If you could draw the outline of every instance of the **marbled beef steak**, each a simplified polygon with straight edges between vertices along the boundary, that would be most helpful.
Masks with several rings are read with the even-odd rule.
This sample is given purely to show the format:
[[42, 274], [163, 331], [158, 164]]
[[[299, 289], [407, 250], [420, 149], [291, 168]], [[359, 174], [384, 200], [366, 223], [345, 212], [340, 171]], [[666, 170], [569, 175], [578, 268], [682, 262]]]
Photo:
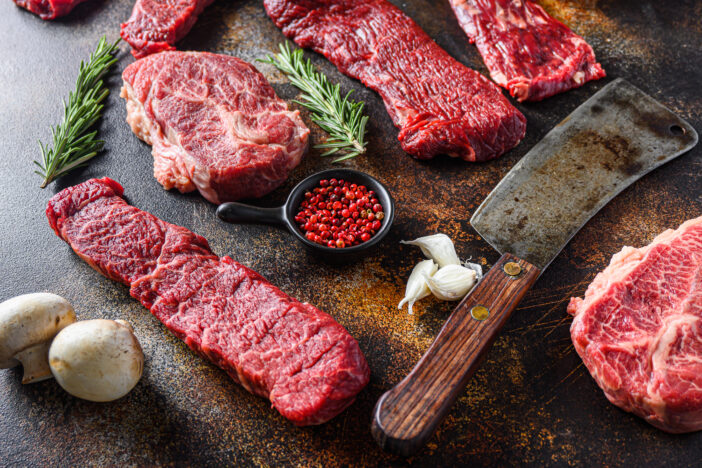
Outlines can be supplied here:
[[138, 137], [153, 146], [154, 176], [166, 189], [176, 188], [183, 193], [197, 189], [208, 200], [215, 203], [262, 196], [281, 185], [298, 164], [307, 147], [309, 131], [296, 111], [290, 111], [286, 103], [278, 98], [266, 79], [251, 65], [234, 57], [203, 52], [187, 52], [169, 51], [151, 55], [128, 66], [123, 73], [124, 84], [121, 94], [127, 101], [127, 121]]
[[572, 32], [568, 27], [548, 15], [542, 7], [528, 0], [449, 0], [458, 20], [471, 42], [475, 42], [494, 81], [509, 91], [511, 95], [521, 101], [537, 101], [572, 88], [582, 86], [585, 82], [605, 77], [605, 72], [597, 62], [591, 46], [581, 37]]
[[344, 73], [360, 81], [380, 94], [395, 125], [400, 128], [399, 139], [403, 149], [416, 158], [429, 159], [439, 154], [446, 154], [470, 161], [483, 161], [497, 157], [518, 144], [525, 134], [526, 120], [488, 79], [458, 62], [436, 44], [415, 22], [386, 0], [263, 0], [268, 14], [285, 35], [302, 47], [309, 48], [324, 55]]
[[13, 0], [17, 5], [28, 10], [37, 15], [44, 20], [52, 20], [66, 15], [72, 11], [74, 7], [86, 0]]
[[157, 52], [175, 49], [174, 44], [183, 38], [190, 30], [197, 20], [198, 16], [213, 0], [137, 0], [134, 6], [131, 17], [121, 25], [121, 37], [132, 46], [132, 54], [138, 59]]
[[227, 257], [218, 257], [212, 253], [206, 240], [184, 228], [167, 223], [126, 203], [121, 185], [108, 178], [90, 180], [60, 192], [49, 201], [46, 213], [52, 228], [79, 256], [104, 275], [129, 286], [130, 293], [191, 348], [224, 370], [237, 382], [254, 394], [268, 398], [277, 410], [296, 425], [320, 424], [335, 416], [352, 403], [358, 393], [369, 382], [369, 369], [357, 343], [344, 328], [325, 313], [306, 303], [301, 303], [285, 294], [255, 272]]
[[702, 430], [702, 217], [685, 222], [675, 231], [669, 230], [661, 234], [649, 245], [639, 249], [627, 247], [613, 257], [608, 267], [596, 276], [583, 298], [572, 298], [568, 310], [574, 317], [570, 332], [575, 347], [590, 372], [611, 402], [646, 419], [650, 424], [669, 432], [677, 433]]

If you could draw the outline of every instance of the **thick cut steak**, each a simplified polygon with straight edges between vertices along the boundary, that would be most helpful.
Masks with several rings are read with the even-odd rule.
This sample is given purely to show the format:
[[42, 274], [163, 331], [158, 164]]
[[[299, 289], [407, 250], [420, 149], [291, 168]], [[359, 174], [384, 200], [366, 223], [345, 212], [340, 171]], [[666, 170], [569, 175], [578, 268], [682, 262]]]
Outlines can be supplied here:
[[52, 20], [66, 15], [72, 11], [74, 7], [86, 0], [13, 0], [17, 5], [28, 10], [37, 15], [44, 20]]
[[154, 176], [166, 189], [176, 188], [182, 192], [197, 190], [209, 201], [216, 203], [265, 195], [283, 183], [292, 169], [298, 165], [307, 147], [309, 131], [300, 118], [298, 111], [290, 111], [286, 103], [278, 98], [266, 79], [252, 65], [233, 57], [203, 52], [184, 52], [170, 51], [151, 55], [128, 66], [123, 73], [124, 84], [121, 94], [127, 101], [127, 120], [136, 135], [153, 146]]
[[511, 95], [521, 101], [537, 101], [581, 85], [588, 81], [605, 77], [605, 72], [596, 61], [592, 48], [580, 37], [563, 24], [547, 14], [542, 7], [528, 0], [449, 0], [459, 22], [471, 41], [475, 43], [494, 81], [508, 90]]
[[369, 381], [369, 369], [357, 343], [344, 328], [325, 313], [306, 303], [291, 298], [253, 271], [225, 256], [220, 258], [213, 254], [204, 238], [185, 229], [163, 221], [126, 203], [121, 185], [108, 178], [90, 180], [60, 192], [49, 201], [46, 213], [52, 228], [79, 256], [104, 275], [130, 286], [130, 293], [191, 348], [224, 370], [237, 382], [253, 393], [268, 398], [280, 413], [297, 425], [320, 424], [335, 416], [352, 403], [358, 393]]
[[131, 17], [121, 25], [121, 37], [132, 46], [132, 53], [137, 59], [157, 52], [175, 49], [174, 44], [183, 38], [191, 29], [204, 9], [211, 4], [213, 0], [136, 0]]
[[299, 45], [323, 54], [344, 73], [359, 80], [380, 94], [395, 125], [400, 128], [399, 139], [404, 150], [418, 159], [429, 159], [439, 154], [448, 154], [469, 161], [483, 161], [499, 156], [516, 145], [525, 135], [526, 121], [522, 114], [510, 104], [495, 85], [478, 73], [462, 65], [442, 49], [403, 12], [385, 0], [263, 0], [266, 10], [277, 26]]
[[570, 333], [575, 347], [590, 372], [612, 403], [643, 418], [656, 427], [674, 433], [702, 430], [702, 217], [685, 222], [675, 231], [669, 230], [661, 234], [649, 245], [639, 249], [627, 247], [613, 257], [608, 267], [597, 276], [582, 298], [572, 298], [567, 311], [574, 315]]

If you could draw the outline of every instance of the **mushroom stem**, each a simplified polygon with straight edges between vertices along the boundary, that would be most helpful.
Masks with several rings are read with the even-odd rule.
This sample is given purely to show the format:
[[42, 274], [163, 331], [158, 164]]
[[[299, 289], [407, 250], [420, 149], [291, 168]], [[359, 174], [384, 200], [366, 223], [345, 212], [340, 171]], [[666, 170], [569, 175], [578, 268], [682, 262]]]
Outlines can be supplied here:
[[22, 383], [25, 384], [46, 380], [53, 377], [48, 362], [48, 354], [51, 342], [47, 341], [27, 348], [14, 355], [14, 358], [22, 363], [23, 369], [23, 376]]

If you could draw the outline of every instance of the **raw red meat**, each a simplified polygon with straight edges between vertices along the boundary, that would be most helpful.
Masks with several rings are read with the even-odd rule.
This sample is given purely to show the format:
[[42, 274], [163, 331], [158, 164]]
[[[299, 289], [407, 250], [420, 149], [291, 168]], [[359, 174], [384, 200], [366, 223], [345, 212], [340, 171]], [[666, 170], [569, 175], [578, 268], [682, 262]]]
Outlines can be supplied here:
[[182, 39], [191, 29], [204, 9], [211, 4], [213, 0], [136, 0], [131, 17], [121, 25], [121, 37], [132, 46], [132, 53], [137, 59], [156, 52], [175, 49], [174, 44]]
[[323, 54], [344, 73], [359, 80], [380, 94], [395, 125], [400, 128], [399, 139], [404, 150], [417, 158], [429, 159], [438, 154], [448, 154], [469, 161], [482, 161], [497, 157], [516, 145], [525, 135], [526, 121], [522, 114], [512, 106], [495, 85], [478, 73], [465, 67], [450, 56], [400, 10], [385, 0], [263, 0], [266, 10], [277, 26], [299, 45]]
[[656, 427], [674, 433], [702, 430], [702, 217], [685, 222], [675, 231], [669, 230], [661, 234], [649, 245], [640, 249], [626, 247], [612, 258], [609, 266], [597, 276], [586, 292], [584, 299], [572, 298], [567, 311], [574, 315], [571, 336], [576, 349], [590, 372], [612, 403], [643, 418]]
[[542, 7], [528, 0], [449, 0], [458, 20], [471, 42], [475, 42], [494, 81], [509, 91], [511, 95], [521, 101], [537, 101], [581, 85], [588, 81], [605, 77], [605, 72], [597, 62], [592, 48], [580, 37], [563, 24], [547, 14]]
[[72, 11], [74, 7], [86, 0], [13, 0], [17, 5], [28, 10], [37, 15], [44, 20], [52, 20], [66, 15]]
[[176, 188], [182, 192], [197, 190], [208, 200], [215, 203], [265, 195], [283, 183], [300, 161], [307, 147], [309, 131], [300, 118], [298, 111], [290, 111], [286, 103], [279, 98], [263, 76], [251, 65], [234, 57], [203, 52], [186, 52], [170, 51], [151, 55], [128, 66], [123, 73], [124, 84], [121, 95], [127, 100], [127, 121], [138, 136], [153, 147], [155, 178], [167, 189]]
[[181, 227], [170, 224], [127, 204], [122, 197], [123, 190], [120, 184], [108, 178], [93, 179], [60, 192], [49, 201], [46, 213], [50, 224], [58, 236], [68, 242], [74, 251], [94, 268], [108, 277], [130, 286], [130, 293], [191, 348], [224, 370], [237, 382], [254, 394], [268, 398], [277, 410], [296, 425], [320, 424], [332, 418], [352, 403], [358, 393], [369, 382], [369, 369], [357, 343], [344, 328], [325, 313], [306, 303], [291, 298], [253, 271], [225, 256], [220, 258], [213, 254], [204, 238]]

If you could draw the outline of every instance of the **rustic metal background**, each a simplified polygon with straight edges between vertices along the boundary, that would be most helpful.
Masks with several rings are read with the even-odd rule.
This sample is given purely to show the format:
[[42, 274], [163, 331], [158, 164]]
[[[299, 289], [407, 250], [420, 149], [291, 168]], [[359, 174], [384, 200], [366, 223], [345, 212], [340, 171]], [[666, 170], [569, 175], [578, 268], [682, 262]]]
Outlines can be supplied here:
[[[528, 118], [527, 136], [518, 147], [497, 161], [473, 165], [443, 157], [431, 162], [416, 162], [401, 151], [392, 125], [377, 95], [341, 75], [323, 57], [307, 53], [321, 70], [366, 101], [371, 116], [369, 154], [344, 164], [372, 174], [392, 188], [398, 210], [395, 226], [379, 255], [345, 267], [328, 266], [306, 255], [287, 232], [270, 227], [225, 225], [214, 218], [215, 207], [198, 196], [163, 191], [153, 178], [150, 149], [131, 134], [126, 122], [118, 72], [109, 81], [112, 92], [101, 127], [107, 149], [87, 167], [41, 191], [31, 161], [38, 157], [37, 139], [49, 140], [49, 125], [60, 119], [60, 100], [72, 89], [79, 61], [90, 53], [102, 33], [115, 39], [134, 2], [123, 0], [89, 0], [65, 19], [49, 23], [15, 7], [10, 0], [0, 3], [0, 254], [0, 300], [33, 291], [50, 291], [64, 296], [74, 303], [79, 318], [122, 318], [132, 323], [148, 357], [144, 376], [132, 393], [117, 402], [99, 405], [70, 397], [53, 380], [23, 387], [20, 369], [0, 371], [0, 465], [122, 465], [171, 464], [280, 466], [517, 464], [698, 466], [702, 457], [702, 434], [668, 435], [608, 403], [585, 370], [570, 344], [565, 307], [569, 296], [582, 294], [588, 283], [622, 245], [643, 245], [663, 230], [702, 213], [701, 146], [640, 180], [603, 209], [573, 240], [523, 301], [481, 368], [424, 452], [408, 460], [381, 453], [370, 436], [369, 424], [376, 399], [405, 375], [431, 342], [453, 305], [425, 298], [410, 316], [396, 308], [412, 266], [422, 258], [419, 251], [398, 241], [442, 230], [455, 239], [459, 254], [490, 265], [498, 256], [472, 231], [468, 221], [474, 209], [512, 165], [552, 127], [611, 78], [622, 76], [664, 103], [702, 130], [702, 1], [542, 0], [541, 5], [590, 41], [610, 78], [538, 103], [519, 106]], [[248, 394], [222, 372], [195, 355], [130, 296], [126, 288], [98, 275], [49, 230], [44, 214], [46, 200], [58, 190], [91, 177], [109, 176], [124, 184], [128, 200], [136, 206], [207, 237], [216, 253], [229, 255], [263, 274], [289, 294], [329, 312], [357, 338], [372, 368], [371, 383], [354, 405], [329, 423], [318, 427], [296, 428], [279, 416], [266, 401]], [[219, 1], [206, 10], [180, 48], [228, 53], [252, 62], [272, 51], [283, 38], [257, 0]], [[484, 64], [459, 27], [446, 0], [409, 0], [396, 3], [458, 60], [486, 74]], [[266, 205], [281, 203], [289, 189], [306, 175], [333, 165], [312, 150], [285, 186], [259, 202]], [[258, 65], [284, 99], [293, 99], [297, 93], [271, 66]], [[133, 61], [123, 52], [118, 71]], [[316, 142], [321, 133], [307, 120]]]

